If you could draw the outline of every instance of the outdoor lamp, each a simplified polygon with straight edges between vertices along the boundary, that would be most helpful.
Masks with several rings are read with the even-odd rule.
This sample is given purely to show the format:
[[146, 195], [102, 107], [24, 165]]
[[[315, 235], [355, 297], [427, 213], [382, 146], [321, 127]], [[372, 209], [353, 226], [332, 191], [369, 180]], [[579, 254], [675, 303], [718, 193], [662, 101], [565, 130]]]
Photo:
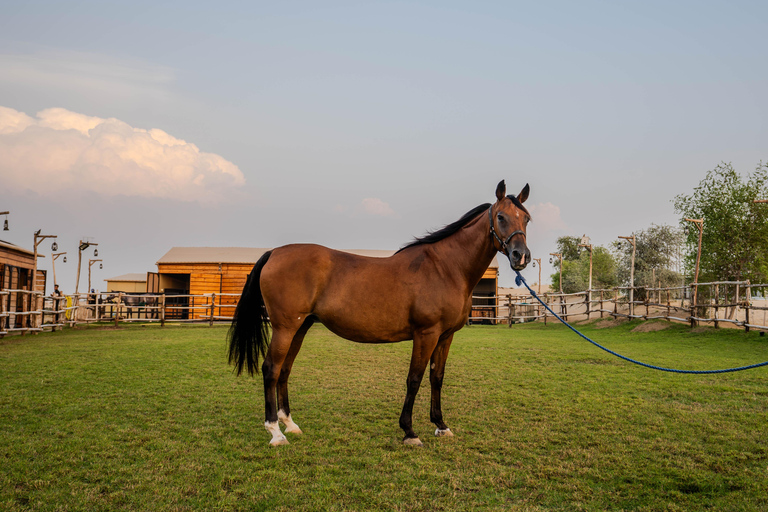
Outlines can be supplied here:
[[98, 249], [94, 249], [94, 257], [98, 257]]
[[67, 262], [67, 258], [65, 255], [63, 258], [63, 263], [66, 263]]
[[549, 263], [551, 264], [553, 263], [553, 259], [551, 256], [549, 259]]
[[534, 268], [536, 267], [536, 263], [535, 259], [532, 263], [532, 267]]
[[52, 243], [51, 250], [54, 252], [58, 250], [58, 245], [56, 241], [55, 241]]
[[3, 230], [5, 231], [9, 231], [9, 225], [7, 217], [4, 221], [4, 226]]
[[103, 269], [103, 264], [101, 263], [100, 262], [99, 269]]

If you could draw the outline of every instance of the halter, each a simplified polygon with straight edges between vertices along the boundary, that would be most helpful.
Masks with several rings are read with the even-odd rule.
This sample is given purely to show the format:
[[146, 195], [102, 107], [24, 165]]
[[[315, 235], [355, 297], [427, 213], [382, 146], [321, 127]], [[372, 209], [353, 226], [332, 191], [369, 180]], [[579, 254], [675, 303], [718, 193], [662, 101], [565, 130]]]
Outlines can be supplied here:
[[501, 247], [501, 251], [509, 258], [508, 245], [509, 243], [514, 236], [520, 234], [526, 237], [526, 233], [521, 230], [517, 230], [511, 233], [506, 239], [507, 240], [502, 240], [497, 233], [494, 227], [492, 212], [492, 205], [488, 211], [489, 218], [490, 224], [490, 232], [491, 234], [499, 244]]

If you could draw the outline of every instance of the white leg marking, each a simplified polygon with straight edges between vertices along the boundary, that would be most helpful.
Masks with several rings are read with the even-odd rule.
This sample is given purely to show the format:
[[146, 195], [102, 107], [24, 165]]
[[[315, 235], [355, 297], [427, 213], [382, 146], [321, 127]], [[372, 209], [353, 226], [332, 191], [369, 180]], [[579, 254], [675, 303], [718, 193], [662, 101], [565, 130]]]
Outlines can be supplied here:
[[423, 447], [423, 444], [418, 437], [416, 438], [407, 438], [403, 440], [404, 444], [408, 446]]
[[444, 429], [436, 429], [435, 434], [435, 436], [442, 437], [450, 437], [454, 436], [454, 435], [450, 429], [451, 428], [448, 428]]
[[299, 427], [292, 419], [290, 414], [287, 416], [283, 410], [278, 410], [278, 419], [285, 427], [285, 433], [299, 434], [303, 433]]
[[280, 430], [278, 422], [265, 422], [265, 428], [272, 436], [270, 443], [271, 446], [276, 446], [288, 444], [288, 440], [286, 438]]

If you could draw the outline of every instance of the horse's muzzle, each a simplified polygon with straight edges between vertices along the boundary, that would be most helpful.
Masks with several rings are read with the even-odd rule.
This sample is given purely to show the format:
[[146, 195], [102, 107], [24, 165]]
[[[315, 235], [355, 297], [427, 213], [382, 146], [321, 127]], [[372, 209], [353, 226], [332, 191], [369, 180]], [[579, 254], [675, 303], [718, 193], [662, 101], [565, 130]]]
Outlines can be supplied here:
[[519, 271], [524, 269], [529, 264], [531, 260], [531, 256], [530, 252], [528, 248], [524, 246], [520, 247], [516, 247], [511, 249], [507, 254], [512, 269]]

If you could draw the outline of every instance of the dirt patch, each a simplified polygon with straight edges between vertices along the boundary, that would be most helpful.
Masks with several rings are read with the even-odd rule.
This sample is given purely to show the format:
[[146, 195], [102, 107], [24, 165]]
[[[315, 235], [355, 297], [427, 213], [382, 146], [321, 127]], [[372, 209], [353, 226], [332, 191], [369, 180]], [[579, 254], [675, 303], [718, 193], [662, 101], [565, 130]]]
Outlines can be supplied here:
[[714, 327], [706, 326], [699, 326], [690, 330], [691, 333], [703, 333], [710, 332], [713, 328]]
[[644, 322], [632, 329], [632, 332], [654, 332], [663, 330], [669, 328], [671, 325], [671, 323], [662, 321], [655, 321], [651, 322]]
[[628, 321], [624, 319], [605, 319], [595, 323], [595, 329], [602, 329], [616, 327], [622, 325]]

